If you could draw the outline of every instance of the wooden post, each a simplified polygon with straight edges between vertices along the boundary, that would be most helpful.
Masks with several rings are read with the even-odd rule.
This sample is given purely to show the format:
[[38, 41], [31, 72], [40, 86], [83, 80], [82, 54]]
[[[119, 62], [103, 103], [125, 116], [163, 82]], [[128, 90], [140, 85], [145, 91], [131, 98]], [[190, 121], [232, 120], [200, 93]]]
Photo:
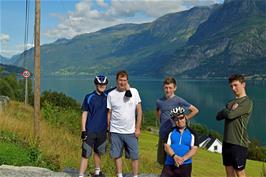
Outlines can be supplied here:
[[34, 136], [35, 140], [38, 140], [39, 139], [40, 121], [40, 0], [35, 0], [35, 24], [34, 28], [35, 33], [34, 38]]

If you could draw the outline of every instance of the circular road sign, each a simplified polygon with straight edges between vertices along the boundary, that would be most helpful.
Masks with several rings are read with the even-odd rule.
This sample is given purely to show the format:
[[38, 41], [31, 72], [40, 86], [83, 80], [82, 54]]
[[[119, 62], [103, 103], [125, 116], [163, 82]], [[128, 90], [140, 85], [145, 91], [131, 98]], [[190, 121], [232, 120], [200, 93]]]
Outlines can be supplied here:
[[24, 70], [22, 74], [23, 77], [25, 78], [29, 78], [30, 76], [30, 72], [28, 70]]

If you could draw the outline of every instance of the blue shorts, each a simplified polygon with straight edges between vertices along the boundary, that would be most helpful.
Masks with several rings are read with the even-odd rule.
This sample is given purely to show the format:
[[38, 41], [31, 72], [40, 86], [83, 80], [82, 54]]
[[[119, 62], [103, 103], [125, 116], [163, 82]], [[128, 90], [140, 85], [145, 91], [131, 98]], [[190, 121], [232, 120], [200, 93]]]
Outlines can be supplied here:
[[110, 152], [111, 158], [115, 158], [114, 159], [122, 157], [123, 151], [124, 147], [125, 149], [125, 157], [128, 159], [134, 160], [138, 160], [138, 141], [134, 133], [132, 134], [127, 134], [111, 133], [111, 145]]

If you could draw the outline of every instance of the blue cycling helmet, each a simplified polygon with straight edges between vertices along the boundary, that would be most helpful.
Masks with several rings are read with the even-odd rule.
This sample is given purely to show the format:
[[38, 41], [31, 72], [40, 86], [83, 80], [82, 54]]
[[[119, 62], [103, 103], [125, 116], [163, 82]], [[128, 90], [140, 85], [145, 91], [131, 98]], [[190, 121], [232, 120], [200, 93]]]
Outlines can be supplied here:
[[106, 76], [102, 75], [99, 75], [95, 77], [94, 82], [96, 85], [99, 84], [107, 85], [108, 84], [108, 80]]

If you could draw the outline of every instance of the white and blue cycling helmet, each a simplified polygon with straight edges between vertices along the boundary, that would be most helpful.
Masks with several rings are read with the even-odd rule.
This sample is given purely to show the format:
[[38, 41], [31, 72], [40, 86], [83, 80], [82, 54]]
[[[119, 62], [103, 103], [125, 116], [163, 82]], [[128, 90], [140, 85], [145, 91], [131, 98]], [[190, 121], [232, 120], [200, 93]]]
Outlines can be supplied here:
[[108, 80], [106, 76], [102, 75], [99, 75], [95, 77], [94, 82], [97, 86], [99, 84], [103, 85], [107, 85], [108, 84]]

